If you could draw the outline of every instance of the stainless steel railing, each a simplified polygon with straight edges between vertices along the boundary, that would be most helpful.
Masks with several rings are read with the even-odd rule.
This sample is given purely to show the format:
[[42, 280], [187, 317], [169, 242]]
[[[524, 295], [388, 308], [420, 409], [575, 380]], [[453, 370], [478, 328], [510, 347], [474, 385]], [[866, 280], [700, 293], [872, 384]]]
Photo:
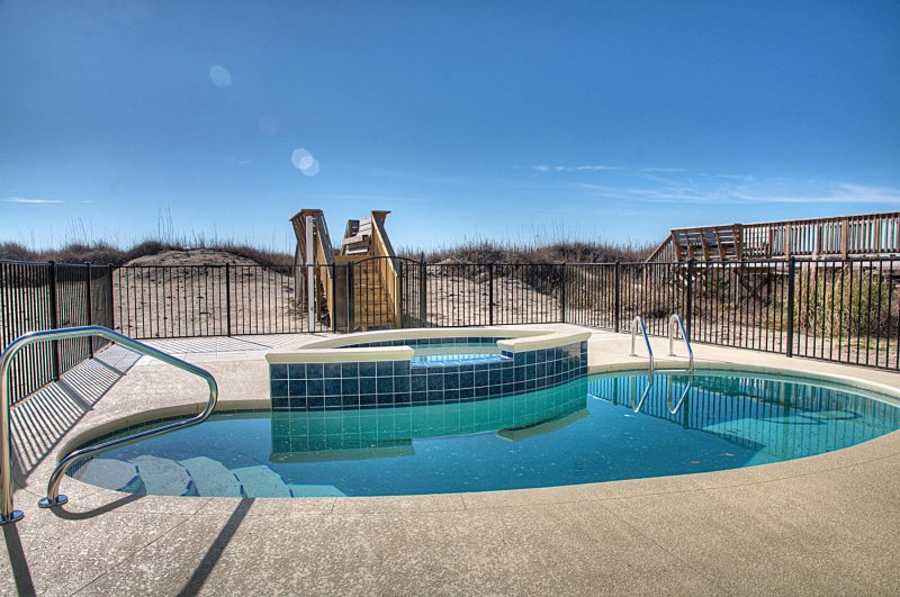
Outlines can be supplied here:
[[62, 459], [52, 473], [48, 483], [47, 496], [39, 501], [39, 507], [50, 508], [64, 504], [68, 501], [68, 497], [59, 493], [59, 487], [65, 471], [72, 462], [90, 454], [102, 451], [109, 448], [201, 423], [211, 415], [217, 403], [218, 389], [214, 377], [205, 370], [122, 334], [101, 326], [87, 326], [34, 332], [19, 337], [9, 344], [0, 356], [0, 525], [17, 522], [24, 516], [23, 512], [14, 509], [13, 494], [9, 375], [9, 368], [13, 357], [28, 345], [64, 339], [99, 336], [203, 378], [208, 383], [209, 391], [207, 403], [202, 412], [192, 418], [117, 439], [111, 440], [74, 451]]
[[680, 332], [688, 353], [689, 359], [689, 369], [693, 375], [695, 367], [694, 360], [694, 355], [688, 334], [685, 327], [682, 319], [679, 314], [675, 313], [669, 317], [669, 349], [668, 356], [676, 356], [674, 350], [674, 342], [676, 333], [676, 329]]
[[638, 330], [642, 335], [648, 352], [649, 364], [649, 374], [651, 381], [655, 373], [655, 358], [643, 318], [637, 314], [632, 321], [631, 328], [631, 351], [630, 356], [637, 356], [636, 349], [636, 338]]
[[686, 397], [692, 388], [694, 378], [695, 366], [694, 355], [689, 336], [687, 332], [682, 319], [679, 314], [676, 313], [670, 316], [669, 323], [669, 351], [668, 356], [676, 356], [674, 350], [674, 345], [676, 330], [680, 332], [688, 354], [689, 362], [689, 379], [677, 402], [673, 404], [672, 399], [672, 381], [669, 382], [669, 391], [667, 397], [667, 406], [671, 414], [676, 414], [683, 404]]

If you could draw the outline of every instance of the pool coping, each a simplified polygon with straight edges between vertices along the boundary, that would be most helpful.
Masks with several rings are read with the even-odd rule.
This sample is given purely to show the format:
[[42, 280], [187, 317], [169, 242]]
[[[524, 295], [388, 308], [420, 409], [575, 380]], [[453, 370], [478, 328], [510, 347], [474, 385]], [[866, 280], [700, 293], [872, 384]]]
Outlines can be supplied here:
[[[115, 592], [176, 594], [198, 577], [206, 592], [277, 591], [301, 594], [396, 593], [424, 594], [442, 587], [456, 594], [581, 594], [602, 586], [611, 592], [633, 592], [636, 585], [647, 591], [690, 594], [765, 593], [896, 594], [900, 579], [894, 574], [899, 516], [893, 504], [900, 488], [900, 431], [833, 452], [783, 462], [719, 471], [554, 487], [451, 494], [357, 497], [281, 498], [201, 498], [125, 494], [65, 478], [61, 490], [71, 498], [67, 505], [48, 511], [36, 507], [67, 438], [114, 416], [119, 422], [143, 404], [164, 405], [190, 399], [190, 404], [155, 411], [195, 410], [203, 385], [149, 360], [137, 367], [125, 369], [99, 403], [94, 404], [25, 472], [16, 472], [16, 507], [26, 512], [25, 520], [8, 528], [21, 539], [20, 564], [1, 573], [10, 588], [30, 574], [38, 593]], [[843, 381], [897, 396], [900, 373], [700, 344], [694, 347], [699, 362], [709, 369], [740, 369]], [[261, 351], [218, 358], [215, 343], [199, 354], [185, 341], [185, 357], [211, 369], [224, 392], [219, 411], [252, 408], [261, 383], [267, 366]], [[647, 357], [628, 357], [629, 336], [594, 330], [590, 341], [591, 373], [647, 369]], [[297, 335], [269, 345], [304, 345], [323, 336]], [[652, 338], [657, 355], [665, 354], [665, 339]], [[658, 361], [661, 368], [687, 363], [682, 359]], [[271, 570], [264, 580], [246, 571]], [[147, 399], [135, 404], [138, 393]]]
[[[793, 377], [809, 380], [831, 382], [882, 395], [895, 401], [900, 408], [900, 388], [847, 375], [797, 369], [792, 367], [774, 367], [766, 365], [743, 364], [701, 359], [695, 361], [696, 371], [743, 371], [767, 375]], [[206, 402], [197, 402], [165, 406], [110, 420], [75, 431], [70, 432], [70, 436], [60, 443], [53, 460], [56, 465], [65, 455], [89, 442], [123, 429], [166, 418], [195, 415], [205, 408]], [[780, 462], [706, 472], [558, 486], [473, 492], [479, 494], [538, 491], [614, 483], [623, 483], [653, 479], [687, 478], [697, 475], [714, 475], [744, 470], [762, 468], [821, 458], [855, 449], [885, 437], [896, 436], [900, 439], [900, 429], [859, 444], [833, 451]], [[231, 399], [219, 401], [214, 413], [224, 413], [242, 411], [272, 411], [270, 399]], [[627, 361], [588, 366], [587, 375], [621, 372], [646, 371], [648, 366], [642, 361]], [[352, 499], [419, 498], [431, 495], [456, 495], [453, 493], [437, 494], [399, 494], [395, 496], [342, 496], [333, 499]], [[657, 370], [684, 371], [685, 361], [661, 359], [656, 361]], [[82, 484], [103, 491], [108, 491], [120, 495], [125, 493], [85, 483], [67, 476], [66, 482]], [[154, 498], [177, 499], [229, 499], [214, 497], [198, 498], [194, 497], [153, 495]], [[256, 498], [281, 500], [286, 498]]]
[[484, 328], [463, 327], [459, 328], [419, 328], [362, 332], [311, 342], [292, 350], [281, 349], [268, 351], [264, 357], [269, 364], [316, 363], [330, 363], [350, 361], [362, 362], [408, 360], [413, 357], [413, 349], [407, 346], [351, 347], [346, 346], [367, 342], [464, 337], [498, 338], [497, 346], [502, 350], [513, 353], [541, 350], [589, 340], [592, 334], [588, 331], [532, 330], [513, 327], [507, 328]]

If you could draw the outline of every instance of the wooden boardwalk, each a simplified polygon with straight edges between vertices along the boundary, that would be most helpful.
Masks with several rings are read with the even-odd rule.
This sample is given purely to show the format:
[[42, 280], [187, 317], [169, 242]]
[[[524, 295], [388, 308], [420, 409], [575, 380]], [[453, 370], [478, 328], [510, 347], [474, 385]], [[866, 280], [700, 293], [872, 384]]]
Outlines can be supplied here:
[[647, 259], [648, 263], [685, 262], [691, 260], [714, 261], [785, 260], [794, 257], [817, 259], [847, 259], [853, 257], [883, 257], [900, 255], [900, 212], [881, 213], [748, 224], [734, 224], [672, 229], [669, 236]]

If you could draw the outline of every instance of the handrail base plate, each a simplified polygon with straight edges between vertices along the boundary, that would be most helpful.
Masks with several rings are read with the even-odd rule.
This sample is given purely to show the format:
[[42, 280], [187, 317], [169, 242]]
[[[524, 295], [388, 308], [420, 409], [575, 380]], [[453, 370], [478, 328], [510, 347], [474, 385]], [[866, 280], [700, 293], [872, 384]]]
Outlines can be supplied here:
[[20, 510], [13, 510], [11, 514], [7, 517], [0, 515], [0, 526], [17, 523], [19, 521], [25, 516], [24, 512]]
[[48, 497], [41, 498], [38, 503], [38, 507], [46, 509], [64, 505], [68, 502], [69, 498], [63, 494], [59, 494], [56, 499], [51, 501]]

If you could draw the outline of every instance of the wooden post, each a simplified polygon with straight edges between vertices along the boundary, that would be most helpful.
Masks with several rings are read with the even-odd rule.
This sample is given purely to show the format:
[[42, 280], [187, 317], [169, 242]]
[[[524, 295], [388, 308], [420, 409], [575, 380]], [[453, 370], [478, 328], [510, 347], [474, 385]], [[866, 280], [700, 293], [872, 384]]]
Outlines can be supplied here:
[[785, 224], [784, 252], [785, 258], [790, 259], [791, 257], [792, 227], [790, 221]]
[[848, 255], [849, 229], [849, 223], [848, 218], [843, 218], [841, 226], [841, 254], [843, 259], [847, 259]]

